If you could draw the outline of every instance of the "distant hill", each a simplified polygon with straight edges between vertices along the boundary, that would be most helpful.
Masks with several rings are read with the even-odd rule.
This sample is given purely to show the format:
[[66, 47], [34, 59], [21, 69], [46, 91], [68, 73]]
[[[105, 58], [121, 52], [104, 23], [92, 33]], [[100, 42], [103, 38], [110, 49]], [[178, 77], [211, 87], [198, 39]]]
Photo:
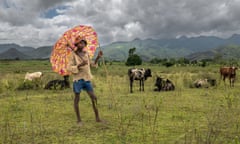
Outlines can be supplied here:
[[205, 52], [218, 47], [232, 44], [235, 45], [240, 45], [240, 35], [235, 34], [231, 37], [227, 39], [222, 39], [217, 37], [209, 36], [203, 36], [190, 38], [184, 37], [185, 36], [175, 39], [158, 39], [160, 40], [148, 39], [144, 40], [136, 39], [132, 41], [128, 42], [116, 42], [106, 46], [103, 46], [102, 48], [106, 57], [110, 59], [117, 60], [126, 60], [128, 56], [128, 50], [133, 47], [136, 47], [136, 53], [140, 55], [144, 60], [149, 60], [153, 58], [176, 58], [188, 56], [188, 55], [200, 52]]
[[[124, 41], [119, 42], [115, 42], [105, 46], [102, 46], [101, 49], [103, 50], [105, 58], [111, 60], [125, 61], [127, 58], [129, 49], [134, 47], [136, 48], [136, 52], [143, 60], [148, 61], [154, 58], [173, 58], [188, 57], [191, 59], [196, 59], [211, 58], [218, 53], [217, 50], [223, 53], [224, 57], [230, 57], [234, 56], [234, 57], [239, 55], [239, 51], [235, 49], [235, 53], [224, 55], [229, 50], [225, 50], [225, 46], [233, 45], [237, 46], [240, 45], [240, 35], [234, 33], [230, 38], [224, 39], [212, 36], [203, 36], [187, 38], [188, 37], [183, 36], [179, 38], [167, 39], [146, 39], [142, 40], [138, 38], [131, 41], [123, 42]], [[17, 50], [25, 55], [34, 59], [44, 59], [49, 58], [52, 50], [52, 46], [48, 46], [40, 47], [36, 49], [31, 47], [22, 47], [16, 44], [0, 44], [0, 55], [3, 56], [3, 53], [7, 54], [10, 58], [15, 56], [9, 54], [8, 50], [12, 48]], [[226, 48], [229, 49], [234, 49], [232, 48]]]
[[195, 53], [185, 56], [185, 58], [189, 59], [190, 61], [206, 59], [213, 59], [217, 57], [221, 57], [223, 59], [240, 59], [240, 46], [238, 45], [229, 45], [225, 46], [221, 46], [217, 48], [215, 48], [211, 50], [203, 52], [199, 52]]
[[23, 47], [16, 44], [0, 44], [0, 53], [2, 53], [12, 48], [14, 48], [21, 52], [25, 52], [30, 51], [35, 49], [31, 47]]
[[6, 51], [0, 54], [0, 59], [30, 59], [33, 58], [29, 56], [24, 54], [24, 53], [21, 52], [14, 48], [10, 48], [12, 49], [9, 49]]
[[167, 41], [164, 45], [163, 43], [162, 40], [147, 39], [145, 40], [135, 39], [135, 40], [128, 42], [116, 42], [106, 46], [102, 47], [104, 54], [107, 58], [115, 60], [126, 60], [128, 56], [128, 53], [129, 49], [135, 47], [136, 49], [136, 54], [140, 55], [144, 60], [149, 60], [156, 57], [157, 58], [176, 57], [185, 55], [186, 52], [188, 54], [193, 52], [189, 49], [185, 48], [178, 48], [178, 49], [169, 46], [168, 42]]
[[[4, 49], [7, 50], [1, 53], [0, 54], [0, 59], [15, 59], [16, 57], [20, 59], [45, 59], [49, 58], [52, 50], [52, 46], [48, 46], [40, 47], [36, 49], [31, 47], [22, 47], [16, 44], [0, 44], [0, 50]], [[13, 47], [15, 48], [12, 48]]]
[[31, 51], [28, 51], [24, 53], [36, 59], [44, 59], [49, 58], [52, 50], [52, 46], [43, 46], [45, 47], [40, 47]]

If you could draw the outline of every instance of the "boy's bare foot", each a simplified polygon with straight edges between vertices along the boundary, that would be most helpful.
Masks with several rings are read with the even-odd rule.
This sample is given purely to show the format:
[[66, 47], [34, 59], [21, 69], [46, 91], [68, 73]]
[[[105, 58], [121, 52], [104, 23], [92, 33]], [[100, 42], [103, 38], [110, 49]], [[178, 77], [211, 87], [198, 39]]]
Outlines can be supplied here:
[[99, 120], [101, 119], [95, 121], [98, 123], [105, 124], [109, 123], [105, 120]]
[[77, 122], [77, 125], [80, 127], [84, 126], [83, 125], [83, 123], [81, 122]]
[[96, 119], [96, 122], [103, 122], [99, 119]]

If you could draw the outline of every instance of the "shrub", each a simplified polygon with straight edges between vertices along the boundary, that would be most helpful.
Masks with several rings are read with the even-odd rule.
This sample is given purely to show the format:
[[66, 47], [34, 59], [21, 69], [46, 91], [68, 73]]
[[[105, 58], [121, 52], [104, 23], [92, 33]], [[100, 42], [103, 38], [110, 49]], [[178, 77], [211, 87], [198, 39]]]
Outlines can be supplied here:
[[38, 89], [39, 87], [39, 85], [37, 81], [27, 81], [20, 83], [18, 87], [17, 86], [17, 90], [23, 90]]
[[128, 57], [126, 64], [128, 66], [141, 65], [142, 64], [142, 60], [138, 55], [134, 54], [134, 55]]

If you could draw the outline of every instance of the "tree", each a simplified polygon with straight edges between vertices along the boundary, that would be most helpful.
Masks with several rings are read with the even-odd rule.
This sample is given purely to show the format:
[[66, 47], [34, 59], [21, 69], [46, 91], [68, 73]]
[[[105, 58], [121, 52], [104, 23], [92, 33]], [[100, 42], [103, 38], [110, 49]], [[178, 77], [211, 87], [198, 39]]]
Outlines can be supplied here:
[[142, 59], [136, 54], [133, 53], [137, 50], [136, 49], [134, 46], [134, 48], [130, 48], [129, 51], [129, 55], [126, 63], [124, 63], [128, 66], [141, 65], [142, 63]]
[[174, 65], [173, 61], [166, 61], [168, 62], [164, 62], [163, 65], [167, 67], [170, 67]]
[[128, 66], [141, 65], [142, 64], [142, 60], [138, 55], [134, 54], [132, 56], [128, 57], [126, 64]]
[[130, 48], [129, 51], [129, 57], [132, 56], [133, 56], [133, 55], [136, 50], [135, 46], [134, 48]]

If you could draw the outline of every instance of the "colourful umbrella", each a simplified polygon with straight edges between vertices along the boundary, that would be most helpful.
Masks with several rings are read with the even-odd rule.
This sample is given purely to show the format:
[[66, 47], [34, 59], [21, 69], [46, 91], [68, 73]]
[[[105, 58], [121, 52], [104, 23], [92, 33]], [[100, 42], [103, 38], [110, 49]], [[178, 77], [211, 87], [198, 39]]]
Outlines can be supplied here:
[[85, 49], [89, 54], [89, 55], [91, 59], [94, 55], [94, 53], [98, 45], [98, 41], [97, 34], [94, 29], [90, 26], [79, 25], [65, 32], [62, 37], [60, 37], [53, 47], [50, 59], [50, 63], [51, 61], [53, 71], [54, 71], [64, 76], [64, 75], [68, 75], [70, 74], [67, 70], [66, 68], [68, 63], [68, 56], [70, 55], [71, 51], [75, 50], [76, 46], [75, 48], [74, 44], [77, 38], [85, 39], [87, 41], [87, 45]]

